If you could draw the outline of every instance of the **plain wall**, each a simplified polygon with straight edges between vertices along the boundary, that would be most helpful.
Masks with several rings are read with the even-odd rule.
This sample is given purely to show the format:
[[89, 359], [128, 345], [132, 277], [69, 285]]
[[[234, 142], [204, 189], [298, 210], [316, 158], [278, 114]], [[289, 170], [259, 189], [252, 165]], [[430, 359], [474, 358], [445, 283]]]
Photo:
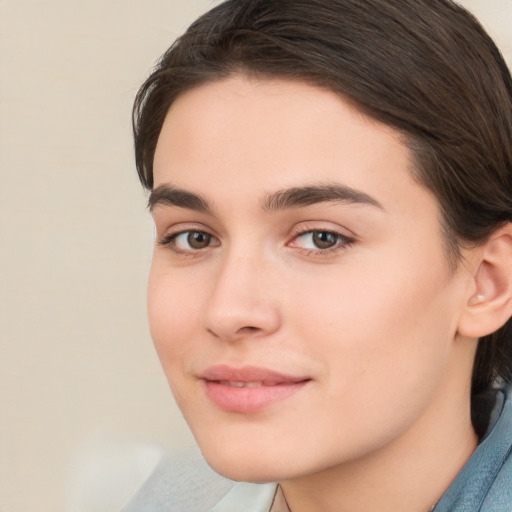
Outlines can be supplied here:
[[[138, 474], [125, 474], [129, 486], [119, 490], [119, 504], [160, 454], [160, 446], [175, 452], [194, 444], [174, 403], [149, 338], [145, 311], [145, 292], [153, 235], [144, 195], [137, 181], [132, 155], [130, 112], [134, 94], [157, 58], [198, 14], [213, 4], [206, 0], [43, 1], [31, 0], [0, 0], [0, 512], [101, 511], [102, 504], [86, 503], [75, 487], [94, 478], [94, 451], [104, 448], [106, 468], [128, 467], [133, 460], [142, 463]], [[512, 57], [512, 0], [467, 0], [462, 3], [474, 11], [496, 39], [510, 64]]]

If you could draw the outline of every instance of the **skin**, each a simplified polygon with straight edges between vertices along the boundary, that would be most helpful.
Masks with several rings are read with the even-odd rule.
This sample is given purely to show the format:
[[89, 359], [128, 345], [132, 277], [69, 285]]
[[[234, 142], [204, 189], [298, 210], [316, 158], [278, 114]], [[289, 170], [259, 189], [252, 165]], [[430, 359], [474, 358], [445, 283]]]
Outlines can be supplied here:
[[[426, 511], [438, 500], [478, 443], [470, 422], [469, 386], [476, 341], [459, 333], [458, 323], [475, 289], [471, 253], [455, 270], [447, 258], [435, 197], [411, 177], [412, 156], [394, 130], [364, 116], [336, 94], [303, 83], [236, 76], [185, 92], [171, 106], [158, 141], [154, 163], [155, 186], [152, 207], [157, 236], [149, 284], [149, 318], [154, 343], [174, 395], [208, 462], [220, 473], [237, 480], [260, 482], [280, 481], [292, 512]], [[250, 365], [311, 379], [300, 391], [253, 414], [223, 411], [207, 397], [200, 374], [216, 363], [238, 368]], [[306, 205], [269, 203], [269, 196], [285, 189], [308, 186], [325, 190], [325, 185], [347, 187], [359, 194], [349, 200], [331, 200]], [[169, 197], [155, 193], [171, 187], [195, 194]], [[189, 245], [189, 232], [199, 232], [204, 248]], [[328, 242], [329, 247], [315, 245], [314, 232]]]

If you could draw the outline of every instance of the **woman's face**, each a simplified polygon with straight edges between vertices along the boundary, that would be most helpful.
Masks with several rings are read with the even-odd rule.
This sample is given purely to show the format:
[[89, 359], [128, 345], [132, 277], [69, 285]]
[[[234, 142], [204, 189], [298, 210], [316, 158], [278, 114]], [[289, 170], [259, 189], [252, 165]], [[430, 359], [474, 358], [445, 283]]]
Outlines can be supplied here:
[[463, 383], [469, 380], [470, 362], [464, 367], [456, 327], [469, 282], [464, 270], [453, 270], [448, 263], [435, 197], [411, 178], [412, 157], [394, 130], [365, 117], [334, 93], [297, 82], [234, 77], [185, 92], [170, 108], [157, 145], [154, 164], [155, 184], [151, 200], [157, 235], [149, 285], [149, 316], [152, 335], [164, 370], [177, 401], [207, 460], [220, 472], [232, 478], [251, 481], [284, 480], [363, 459], [397, 444], [417, 441], [437, 424]]

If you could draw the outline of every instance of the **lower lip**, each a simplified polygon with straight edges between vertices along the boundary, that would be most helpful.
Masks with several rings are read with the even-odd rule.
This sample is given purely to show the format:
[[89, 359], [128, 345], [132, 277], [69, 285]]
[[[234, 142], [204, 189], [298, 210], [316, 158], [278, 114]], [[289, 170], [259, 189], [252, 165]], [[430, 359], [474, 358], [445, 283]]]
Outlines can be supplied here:
[[249, 387], [233, 387], [222, 384], [216, 381], [205, 381], [206, 393], [209, 398], [223, 411], [247, 414], [258, 412], [278, 402], [290, 397], [302, 389], [309, 381], [304, 381], [287, 383], [271, 386]]

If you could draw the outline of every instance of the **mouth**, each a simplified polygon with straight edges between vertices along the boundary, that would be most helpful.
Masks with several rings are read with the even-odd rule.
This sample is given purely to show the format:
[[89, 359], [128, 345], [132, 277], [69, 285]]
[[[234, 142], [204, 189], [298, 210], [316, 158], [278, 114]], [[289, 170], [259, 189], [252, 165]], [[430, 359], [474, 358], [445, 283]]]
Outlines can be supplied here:
[[240, 388], [244, 387], [251, 388], [257, 387], [268, 386], [268, 384], [265, 384], [261, 381], [248, 382], [238, 381], [228, 381], [222, 380], [224, 381], [215, 381], [222, 385], [236, 388]]
[[200, 377], [204, 384], [205, 392], [207, 396], [216, 406], [225, 411], [234, 413], [249, 414], [261, 411], [276, 403], [291, 397], [301, 390], [312, 380], [308, 377], [299, 377], [286, 375], [262, 368], [248, 367], [237, 369], [226, 366], [215, 366], [210, 368]]

